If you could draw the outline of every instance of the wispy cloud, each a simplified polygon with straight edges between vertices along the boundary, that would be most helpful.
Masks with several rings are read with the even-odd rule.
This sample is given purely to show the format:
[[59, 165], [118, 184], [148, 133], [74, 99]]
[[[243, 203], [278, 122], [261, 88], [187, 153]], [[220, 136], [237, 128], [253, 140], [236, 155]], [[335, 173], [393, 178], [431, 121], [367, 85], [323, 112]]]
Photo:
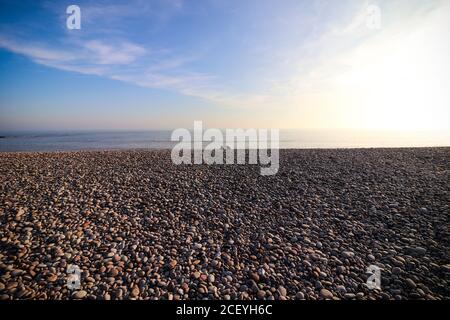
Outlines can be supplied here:
[[[389, 45], [407, 37], [426, 23], [434, 19], [433, 15], [441, 11], [448, 12], [448, 3], [440, 0], [429, 3], [410, 3], [403, 1], [379, 3], [367, 0], [354, 7], [349, 20], [341, 23], [332, 24], [329, 28], [310, 41], [286, 53], [282, 60], [290, 61], [290, 74], [280, 79], [272, 78], [271, 83], [272, 92], [277, 92], [286, 95], [296, 96], [306, 93], [324, 92], [336, 84], [337, 80], [358, 68], [369, 66], [381, 58], [383, 54], [389, 55]], [[371, 29], [367, 24], [369, 16], [368, 6], [378, 4], [381, 11], [381, 25], [379, 29]], [[361, 51], [366, 54], [364, 63], [359, 65], [356, 57], [361, 56]], [[388, 14], [396, 13], [395, 19]], [[300, 60], [297, 64], [292, 62], [296, 60]], [[296, 59], [299, 55], [301, 59]]]
[[187, 62], [192, 61], [193, 56], [176, 56], [166, 50], [154, 50], [126, 41], [115, 43], [108, 43], [104, 41], [96, 40], [83, 41], [77, 40], [70, 43], [70, 50], [57, 49], [47, 44], [39, 43], [30, 43], [16, 39], [12, 39], [2, 36], [0, 40], [0, 47], [9, 51], [23, 55], [35, 62], [49, 67], [72, 72], [94, 75], [134, 84], [142, 87], [175, 91], [183, 95], [205, 99], [226, 106], [240, 107], [253, 105], [263, 100], [263, 96], [257, 95], [235, 94], [213, 82], [216, 77], [202, 73], [185, 71]]
[[76, 57], [73, 53], [62, 50], [48, 48], [40, 44], [34, 43], [27, 43], [8, 38], [0, 35], [0, 47], [8, 50], [12, 52], [26, 56], [36, 61], [50, 61], [67, 62], [76, 59]]
[[[196, 71], [191, 65], [203, 58], [203, 48], [198, 48], [184, 52], [157, 46], [153, 47], [147, 41], [146, 45], [136, 43], [128, 36], [126, 28], [135, 21], [139, 21], [138, 25], [153, 30], [162, 28], [173, 17], [183, 13], [185, 5], [183, 0], [157, 0], [153, 1], [136, 0], [123, 2], [105, 3], [87, 1], [82, 4], [82, 32], [73, 32], [64, 28], [63, 34], [47, 39], [35, 40], [32, 30], [16, 30], [17, 32], [8, 32], [0, 38], [0, 48], [22, 55], [39, 64], [65, 71], [98, 76], [128, 83], [147, 88], [173, 91], [179, 94], [209, 101], [216, 105], [228, 107], [252, 107], [266, 98], [262, 94], [238, 93], [222, 84], [218, 75]], [[50, 2], [43, 2], [42, 7], [60, 19], [60, 25], [65, 26], [65, 11], [61, 4]], [[190, 12], [195, 11], [190, 5]]]
[[[109, 34], [111, 24], [117, 25], [120, 30], [120, 23], [127, 19], [138, 19], [148, 15], [163, 23], [183, 10], [184, 4], [182, 0], [159, 1], [150, 2], [138, 0], [131, 3], [100, 4], [89, 2], [82, 6], [82, 17], [83, 33], [78, 34], [65, 30], [66, 34], [57, 38], [30, 42], [25, 31], [20, 33], [11, 33], [7, 36], [0, 37], [0, 47], [25, 56], [37, 63], [53, 68], [66, 71], [99, 76], [106, 78], [129, 83], [148, 88], [170, 90], [183, 95], [204, 99], [220, 106], [240, 108], [256, 107], [265, 104], [273, 103], [274, 98], [262, 90], [254, 92], [247, 92], [226, 86], [221, 81], [221, 76], [197, 71], [189, 65], [203, 58], [201, 54], [202, 48], [197, 49], [195, 53], [177, 52], [164, 48], [155, 48], [132, 42], [125, 36], [122, 41], [120, 33]], [[61, 6], [47, 1], [43, 6], [63, 18]], [[95, 32], [85, 26], [91, 24], [95, 24]], [[102, 29], [106, 31], [103, 38], [99, 38], [99, 34]]]
[[131, 43], [123, 42], [119, 46], [115, 46], [109, 45], [97, 40], [93, 40], [87, 42], [83, 45], [95, 59], [94, 63], [103, 64], [129, 64], [135, 61], [139, 57], [144, 55], [148, 51], [140, 46]]

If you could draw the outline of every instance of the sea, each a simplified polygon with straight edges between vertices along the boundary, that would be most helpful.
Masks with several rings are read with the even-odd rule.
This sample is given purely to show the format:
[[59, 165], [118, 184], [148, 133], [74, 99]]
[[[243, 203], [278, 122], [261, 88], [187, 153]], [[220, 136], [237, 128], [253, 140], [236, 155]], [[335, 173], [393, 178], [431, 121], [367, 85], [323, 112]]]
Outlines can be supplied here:
[[[25, 151], [63, 151], [96, 150], [145, 149], [170, 149], [179, 141], [171, 141], [172, 130], [106, 131], [88, 131], [0, 131], [0, 152]], [[373, 131], [351, 130], [280, 130], [279, 139], [279, 147], [283, 149], [338, 148], [381, 148], [404, 147], [435, 147], [450, 146], [450, 132], [435, 132]]]

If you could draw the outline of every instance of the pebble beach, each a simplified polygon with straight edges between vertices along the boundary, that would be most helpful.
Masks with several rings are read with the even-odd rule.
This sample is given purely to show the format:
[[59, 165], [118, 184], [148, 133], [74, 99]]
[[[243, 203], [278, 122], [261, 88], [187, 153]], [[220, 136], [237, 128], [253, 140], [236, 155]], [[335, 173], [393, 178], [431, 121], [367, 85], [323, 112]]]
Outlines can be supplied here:
[[[450, 261], [449, 188], [450, 148], [410, 148], [406, 149], [340, 149], [280, 150], [280, 171], [274, 176], [261, 176], [259, 165], [173, 165], [169, 150], [92, 151], [66, 152], [0, 152], [0, 300], [26, 299], [165, 300], [239, 299], [284, 300], [450, 299]], [[367, 268], [373, 264], [381, 269], [381, 287], [373, 290], [367, 286]], [[74, 290], [67, 287], [67, 267], [74, 264], [81, 270], [80, 287]]]

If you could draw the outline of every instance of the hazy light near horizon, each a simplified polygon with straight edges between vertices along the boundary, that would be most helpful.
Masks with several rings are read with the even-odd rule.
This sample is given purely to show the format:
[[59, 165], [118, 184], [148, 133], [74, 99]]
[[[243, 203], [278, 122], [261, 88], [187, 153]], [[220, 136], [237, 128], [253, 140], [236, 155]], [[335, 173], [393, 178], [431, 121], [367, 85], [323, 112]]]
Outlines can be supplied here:
[[435, 11], [424, 21], [418, 25], [407, 25], [401, 30], [393, 30], [392, 34], [383, 35], [373, 43], [358, 49], [350, 55], [349, 59], [357, 67], [341, 78], [343, 84], [350, 93], [352, 89], [361, 90], [362, 99], [361, 106], [364, 117], [364, 127], [378, 129], [417, 130], [432, 130], [448, 128], [450, 116], [450, 95], [449, 86], [450, 82], [449, 41], [442, 41], [450, 29], [448, 7], [443, 11]]
[[[386, 26], [382, 26], [380, 31], [365, 41], [339, 54], [333, 55], [317, 66], [317, 84], [312, 77], [313, 94], [297, 94], [297, 102], [299, 106], [312, 105], [314, 109], [306, 113], [307, 108], [298, 108], [297, 117], [306, 118], [312, 127], [324, 128], [331, 127], [373, 130], [416, 131], [441, 131], [450, 133], [449, 119], [450, 115], [450, 42], [443, 39], [448, 39], [450, 27], [450, 4], [446, 3], [413, 18], [397, 21]], [[301, 75], [297, 83], [303, 83]]]

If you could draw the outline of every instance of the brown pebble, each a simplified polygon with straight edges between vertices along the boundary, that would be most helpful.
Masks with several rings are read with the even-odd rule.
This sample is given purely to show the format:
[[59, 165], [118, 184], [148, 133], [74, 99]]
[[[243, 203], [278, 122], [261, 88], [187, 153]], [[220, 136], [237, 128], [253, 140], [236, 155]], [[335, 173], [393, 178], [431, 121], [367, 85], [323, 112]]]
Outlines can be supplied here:
[[323, 297], [325, 299], [332, 299], [333, 297], [333, 295], [329, 290], [325, 289], [321, 289], [320, 292], [321, 297]]

